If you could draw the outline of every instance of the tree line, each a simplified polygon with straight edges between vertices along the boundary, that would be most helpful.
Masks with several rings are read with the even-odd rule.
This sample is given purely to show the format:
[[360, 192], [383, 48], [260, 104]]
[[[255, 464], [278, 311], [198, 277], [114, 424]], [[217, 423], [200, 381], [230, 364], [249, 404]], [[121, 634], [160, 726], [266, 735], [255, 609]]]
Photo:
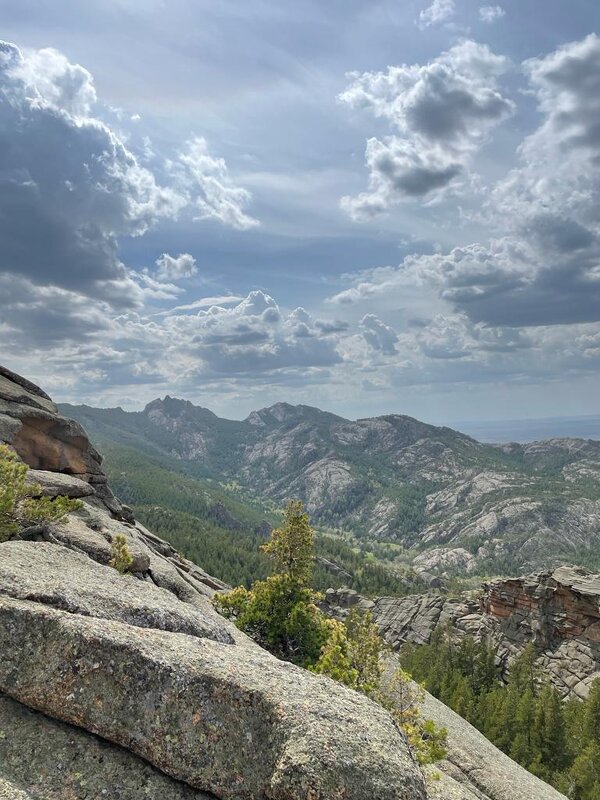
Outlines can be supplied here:
[[548, 679], [544, 677], [535, 664], [536, 654], [532, 644], [512, 663], [507, 682], [501, 681], [493, 647], [487, 640], [477, 641], [467, 635], [458, 642], [448, 628], [438, 627], [428, 645], [406, 645], [401, 654], [402, 665], [431, 693], [476, 727], [493, 743], [517, 762], [573, 800], [600, 800], [600, 678], [593, 683], [587, 700], [571, 699], [565, 701]]

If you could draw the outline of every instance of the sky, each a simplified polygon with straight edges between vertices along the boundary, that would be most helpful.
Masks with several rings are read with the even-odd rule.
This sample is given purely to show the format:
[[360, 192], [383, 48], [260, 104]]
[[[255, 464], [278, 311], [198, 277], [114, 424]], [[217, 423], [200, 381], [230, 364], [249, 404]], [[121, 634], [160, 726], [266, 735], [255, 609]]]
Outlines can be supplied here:
[[600, 41], [600, 4], [593, 0], [503, 0], [499, 5], [471, 0], [270, 0], [53, 0], [0, 0], [0, 362], [43, 386], [58, 401], [137, 409], [159, 395], [183, 396], [224, 416], [242, 418], [252, 410], [281, 401], [314, 405], [352, 418], [403, 412], [433, 422], [597, 414], [600, 383]]

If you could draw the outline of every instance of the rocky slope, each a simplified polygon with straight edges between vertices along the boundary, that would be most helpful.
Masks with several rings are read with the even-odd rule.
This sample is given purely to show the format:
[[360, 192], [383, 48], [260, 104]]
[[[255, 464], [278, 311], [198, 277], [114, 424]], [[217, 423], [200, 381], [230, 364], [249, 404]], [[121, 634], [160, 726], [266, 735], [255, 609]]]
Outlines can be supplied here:
[[405, 642], [428, 644], [436, 627], [451, 624], [455, 636], [460, 637], [468, 634], [479, 640], [485, 637], [495, 646], [498, 662], [505, 675], [510, 671], [511, 662], [530, 643], [534, 643], [538, 656], [537, 661], [544, 674], [548, 674], [563, 696], [587, 697], [592, 681], [600, 676], [600, 576], [579, 568], [564, 566], [553, 571], [485, 584], [481, 593], [470, 593], [454, 600], [440, 594], [411, 595], [403, 598], [385, 597], [368, 600], [349, 590], [331, 590], [327, 593], [325, 607], [331, 614], [343, 618], [354, 605], [371, 609], [384, 636], [397, 651]]
[[[215, 613], [208, 598], [223, 585], [140, 525], [113, 496], [102, 474], [101, 461], [80, 426], [59, 415], [47, 395], [20, 377], [0, 369], [0, 441], [10, 444], [31, 467], [44, 495], [55, 496], [58, 492], [82, 499], [84, 508], [49, 526], [27, 529], [0, 549], [0, 800], [160, 800], [207, 800], [223, 798], [246, 800], [372, 800], [559, 800], [563, 797], [503, 755], [465, 722], [431, 698], [425, 698], [425, 713], [449, 729], [449, 749], [438, 780], [425, 780], [391, 718], [368, 699], [326, 679], [274, 659]], [[108, 565], [111, 542], [118, 533], [125, 536], [134, 558], [133, 575], [121, 576]]]
[[253, 413], [242, 422], [224, 420], [188, 402], [167, 397], [150, 403], [142, 412], [130, 413], [117, 409], [65, 407], [68, 413], [83, 422], [93, 435], [176, 456], [191, 469], [206, 473], [221, 481], [234, 481], [279, 504], [291, 497], [303, 498], [314, 520], [323, 525], [343, 529], [364, 540], [402, 544], [419, 572], [447, 575], [484, 574], [544, 568], [573, 560], [600, 567], [600, 442], [572, 439], [558, 439], [519, 445], [486, 446], [461, 433], [397, 415], [351, 421], [313, 408], [282, 403]]
[[[80, 426], [60, 416], [49, 398], [25, 380], [2, 369], [0, 376], [0, 440], [9, 444], [33, 469], [45, 495], [54, 496], [58, 492], [82, 498], [83, 508], [57, 524], [27, 529], [0, 547], [0, 797], [73, 800], [109, 797], [124, 800], [148, 797], [298, 800], [352, 799], [426, 800], [425, 781], [391, 717], [367, 698], [270, 656], [215, 613], [208, 598], [222, 585], [141, 526], [113, 496], [103, 476], [100, 459]], [[123, 534], [134, 557], [133, 574], [122, 577], [108, 565], [115, 535]]]

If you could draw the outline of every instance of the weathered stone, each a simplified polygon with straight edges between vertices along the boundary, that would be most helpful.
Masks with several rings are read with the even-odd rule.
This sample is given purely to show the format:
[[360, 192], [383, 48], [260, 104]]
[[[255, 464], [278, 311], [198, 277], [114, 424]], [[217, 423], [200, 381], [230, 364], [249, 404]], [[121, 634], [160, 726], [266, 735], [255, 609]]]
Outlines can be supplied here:
[[[0, 694], [0, 800], [163, 800], [229, 800], [426, 800], [425, 785], [404, 738], [389, 715], [370, 700], [335, 683], [274, 659], [214, 612], [206, 597], [225, 587], [134, 520], [132, 514], [114, 498], [101, 468], [101, 460], [80, 426], [60, 416], [47, 395], [27, 381], [0, 368], [0, 440], [10, 443], [29, 466], [46, 472], [39, 480], [47, 494], [88, 491], [81, 510], [56, 523], [27, 531], [28, 540], [0, 543], [0, 689], [12, 698]], [[453, 744], [430, 796], [453, 800], [521, 800], [517, 782], [522, 779], [529, 800], [553, 800], [560, 797], [507, 759], [489, 772], [499, 780], [495, 795], [478, 774], [485, 757], [495, 759], [498, 752], [473, 729], [466, 754]], [[349, 590], [328, 594], [327, 602], [343, 616], [353, 607], [372, 609], [396, 646], [405, 640], [426, 641], [437, 623], [462, 618], [462, 633], [486, 627], [488, 617], [469, 599], [444, 603], [438, 595], [426, 595], [402, 605], [387, 598], [370, 601]], [[404, 467], [427, 451], [450, 473], [456, 467], [444, 445], [419, 438], [428, 427], [402, 417], [337, 428], [339, 440], [355, 444], [357, 429], [365, 442], [377, 435], [391, 453], [402, 439]], [[554, 664], [571, 657], [570, 683], [578, 693], [587, 680], [596, 629], [589, 625], [589, 642], [570, 638]], [[316, 499], [323, 492], [323, 477], [351, 481], [343, 466], [323, 452], [303, 477]], [[115, 536], [123, 535], [134, 558], [133, 575], [123, 577], [107, 566]], [[292, 441], [285, 457], [310, 459], [316, 445], [309, 434], [298, 452]], [[207, 435], [186, 437], [190, 455], [207, 451]], [[272, 414], [286, 422], [299, 412], [284, 404]], [[148, 412], [170, 426], [162, 401]], [[513, 613], [521, 622], [531, 607], [518, 602]], [[424, 709], [427, 716], [451, 727], [434, 709]], [[186, 404], [186, 415], [209, 414]], [[517, 646], [503, 645], [508, 660]], [[259, 422], [267, 428], [273, 423], [263, 414]], [[572, 619], [571, 632], [581, 627]]]
[[0, 800], [142, 800], [211, 800], [211, 796], [168, 777], [138, 757], [83, 730], [52, 719], [0, 694]]
[[39, 491], [35, 492], [31, 491], [31, 495], [40, 496], [54, 497], [61, 495], [71, 498], [80, 498], [92, 495], [95, 493], [93, 486], [89, 483], [74, 476], [62, 473], [40, 470], [30, 469], [27, 474], [27, 483], [31, 486], [35, 486], [39, 487]]
[[176, 633], [139, 628], [119, 622], [81, 616], [5, 596], [0, 598], [0, 689], [22, 703], [120, 744], [175, 778], [223, 798], [290, 800], [335, 800], [424, 800], [426, 796], [422, 777], [390, 715], [365, 697], [333, 682], [277, 660], [254, 645], [229, 645]]
[[97, 564], [85, 555], [70, 551], [58, 545], [42, 542], [8, 541], [2, 548], [0, 562], [0, 593], [17, 599], [30, 600], [75, 614], [119, 621], [139, 627], [177, 632], [230, 644], [235, 641], [232, 633], [235, 629], [219, 616], [208, 600], [204, 599], [204, 609], [180, 601], [170, 592], [141, 581], [130, 575], [121, 575], [114, 569]]

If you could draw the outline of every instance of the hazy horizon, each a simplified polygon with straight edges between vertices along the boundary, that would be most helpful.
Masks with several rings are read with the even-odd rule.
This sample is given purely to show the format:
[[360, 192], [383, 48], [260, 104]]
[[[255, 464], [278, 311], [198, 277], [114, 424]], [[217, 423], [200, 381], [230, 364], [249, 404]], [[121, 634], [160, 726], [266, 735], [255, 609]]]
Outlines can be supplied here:
[[[446, 426], [467, 434], [480, 441], [489, 443], [526, 442], [552, 438], [578, 438], [600, 440], [600, 415], [586, 415], [577, 417], [555, 417], [520, 419], [513, 418], [464, 420], [422, 419], [420, 421], [439, 426]], [[164, 398], [157, 397], [135, 408], [125, 408], [121, 405], [111, 406], [100, 406], [87, 403], [83, 405], [104, 410], [119, 409], [134, 412], [142, 411], [148, 404]], [[224, 417], [228, 419], [243, 421], [252, 412], [271, 407], [275, 403], [259, 408], [254, 408], [247, 414], [236, 417]], [[215, 413], [217, 417], [222, 417], [215, 408], [199, 403], [194, 404]], [[301, 403], [325, 412], [343, 416], [329, 408], [322, 408]], [[387, 414], [404, 415], [402, 410], [389, 410]], [[58, 405], [64, 408], [75, 404], [58, 401]], [[186, 401], [186, 398], [173, 396], [176, 399]], [[352, 417], [353, 421], [361, 417]]]

